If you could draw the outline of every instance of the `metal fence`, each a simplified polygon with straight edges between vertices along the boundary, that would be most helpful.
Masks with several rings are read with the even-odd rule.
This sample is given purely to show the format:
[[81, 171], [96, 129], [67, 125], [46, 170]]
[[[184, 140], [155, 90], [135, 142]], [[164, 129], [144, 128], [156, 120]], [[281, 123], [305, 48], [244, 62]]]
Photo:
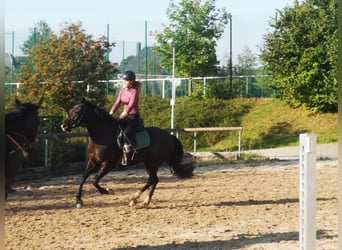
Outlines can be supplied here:
[[[202, 77], [195, 77], [190, 80], [189, 78], [173, 78], [169, 76], [150, 78], [146, 78], [142, 75], [138, 76], [138, 80], [140, 80], [143, 86], [142, 94], [149, 95], [154, 94], [162, 97], [163, 98], [172, 98], [172, 82], [175, 82], [176, 96], [189, 96], [190, 83], [194, 87], [195, 85], [200, 87], [201, 94], [204, 96], [208, 95], [208, 89], [213, 91], [214, 87], [218, 84], [219, 88], [219, 92], [225, 91], [222, 85], [225, 86], [227, 91], [231, 87], [233, 92], [233, 96], [238, 97], [268, 97], [276, 95], [273, 89], [267, 87], [272, 78], [272, 75], [259, 75], [237, 76], [233, 76], [231, 83], [229, 76], [220, 77], [216, 76]], [[122, 87], [122, 80], [104, 80], [99, 82], [101, 82], [105, 85], [106, 93], [115, 95]], [[5, 83], [6, 94], [15, 94], [20, 87], [22, 83]], [[92, 86], [87, 84], [87, 91], [92, 91]]]

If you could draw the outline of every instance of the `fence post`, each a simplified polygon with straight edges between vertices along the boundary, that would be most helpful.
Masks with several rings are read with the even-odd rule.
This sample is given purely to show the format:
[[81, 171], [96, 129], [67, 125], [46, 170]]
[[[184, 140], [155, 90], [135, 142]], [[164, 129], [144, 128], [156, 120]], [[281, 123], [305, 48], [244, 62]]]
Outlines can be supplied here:
[[238, 135], [238, 158], [240, 158], [241, 154], [241, 130], [239, 130]]
[[304, 133], [306, 134], [300, 134], [300, 163], [299, 167], [300, 173], [300, 185], [299, 189], [300, 193], [299, 208], [300, 208], [299, 215], [299, 237], [300, 249], [305, 250], [312, 250], [316, 249], [316, 134], [310, 134]]
[[196, 154], [197, 150], [197, 134], [195, 130], [194, 132], [194, 156]]
[[48, 138], [46, 138], [44, 139], [45, 143], [45, 147], [44, 162], [44, 166], [47, 167], [48, 165], [49, 149], [49, 147]]
[[162, 99], [165, 99], [165, 79], [163, 79], [162, 82]]

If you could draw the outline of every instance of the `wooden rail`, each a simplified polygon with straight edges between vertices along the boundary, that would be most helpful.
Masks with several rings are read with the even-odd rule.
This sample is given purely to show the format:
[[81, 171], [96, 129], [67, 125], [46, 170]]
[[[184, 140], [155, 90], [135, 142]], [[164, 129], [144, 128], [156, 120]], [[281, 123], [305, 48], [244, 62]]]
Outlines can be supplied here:
[[169, 130], [172, 132], [193, 132], [194, 134], [193, 139], [194, 137], [194, 154], [196, 154], [197, 150], [197, 132], [201, 132], [218, 131], [238, 131], [238, 155], [236, 156], [240, 157], [241, 153], [241, 136], [243, 128], [241, 127], [201, 127], [199, 128], [191, 128], [175, 129]]

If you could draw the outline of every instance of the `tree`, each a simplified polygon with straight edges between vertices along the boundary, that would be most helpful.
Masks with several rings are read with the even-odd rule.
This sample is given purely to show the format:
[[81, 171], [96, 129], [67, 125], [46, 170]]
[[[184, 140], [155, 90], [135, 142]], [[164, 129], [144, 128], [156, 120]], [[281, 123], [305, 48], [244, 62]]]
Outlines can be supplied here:
[[51, 35], [52, 36], [55, 36], [52, 31], [48, 24], [44, 21], [39, 21], [32, 30], [31, 28], [30, 30], [30, 34], [29, 38], [25, 41], [21, 49], [24, 55], [29, 55], [32, 51], [32, 47], [35, 45], [40, 44], [49, 39]]
[[175, 75], [191, 78], [197, 76], [217, 75], [217, 66], [218, 62], [216, 56], [216, 49], [217, 41], [221, 36], [224, 31], [225, 26], [228, 22], [228, 15], [224, 8], [216, 10], [215, 5], [215, 0], [207, 0], [202, 4], [201, 0], [181, 0], [177, 6], [172, 0], [166, 13], [170, 21], [170, 25], [165, 27], [162, 33], [155, 33], [158, 45], [155, 49], [157, 53], [161, 56], [161, 65], [171, 71], [172, 67], [172, 57], [173, 51], [168, 42], [171, 38], [175, 44]]
[[324, 1], [318, 0], [308, 0], [300, 4], [296, 1], [293, 8], [286, 8], [282, 11], [279, 11], [280, 18], [271, 24], [274, 31], [264, 36], [264, 46], [262, 50], [262, 59], [274, 76], [271, 86], [278, 91], [279, 97], [288, 99], [293, 106], [301, 106], [319, 111], [337, 111], [337, 85], [336, 74], [337, 52], [337, 0]]
[[121, 71], [123, 72], [120, 73], [122, 73], [126, 70], [122, 70], [123, 69], [125, 69], [127, 65], [130, 61], [134, 60], [135, 57], [132, 55], [131, 55], [127, 57], [121, 61], [120, 66], [121, 64]]
[[245, 46], [243, 49], [242, 53], [238, 54], [237, 57], [237, 62], [238, 62], [235, 66], [236, 71], [238, 75], [243, 77], [234, 80], [238, 82], [235, 87], [234, 89], [237, 94], [238, 92], [240, 96], [252, 96], [256, 95], [256, 92], [259, 92], [259, 88], [255, 85], [256, 80], [255, 76], [257, 71], [256, 67], [257, 65], [257, 58], [248, 47], [249, 46]]
[[44, 94], [46, 97], [46, 102], [61, 107], [66, 110], [70, 108], [80, 96], [85, 96], [101, 105], [105, 104], [105, 87], [104, 83], [98, 81], [106, 79], [107, 74], [113, 72], [113, 67], [107, 59], [106, 54], [110, 49], [110, 45], [106, 42], [106, 38], [101, 36], [99, 40], [93, 40], [92, 36], [85, 34], [81, 27], [81, 23], [75, 24], [70, 24], [66, 23], [64, 28], [62, 28], [58, 37], [51, 34], [48, 39], [33, 45], [28, 51], [28, 57], [30, 64], [23, 67], [19, 77], [20, 81], [24, 83], [24, 87], [19, 90], [30, 95], [39, 95]]
[[257, 66], [256, 59], [256, 57], [248, 47], [249, 46], [245, 46], [242, 53], [237, 55], [237, 60], [238, 62], [236, 66], [235, 66], [237, 70], [238, 74], [243, 75], [247, 74], [251, 74], [254, 69], [255, 71], [255, 66]]

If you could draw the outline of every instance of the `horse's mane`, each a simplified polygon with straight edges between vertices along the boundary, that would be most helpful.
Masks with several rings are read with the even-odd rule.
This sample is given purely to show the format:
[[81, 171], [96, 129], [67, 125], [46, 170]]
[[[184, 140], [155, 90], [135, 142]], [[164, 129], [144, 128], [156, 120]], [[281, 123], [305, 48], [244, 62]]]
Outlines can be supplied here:
[[107, 121], [111, 121], [111, 122], [115, 120], [115, 118], [110, 115], [107, 111], [99, 107], [94, 103], [89, 101], [85, 101], [85, 103], [94, 107], [94, 112], [98, 115], [100, 119]]

